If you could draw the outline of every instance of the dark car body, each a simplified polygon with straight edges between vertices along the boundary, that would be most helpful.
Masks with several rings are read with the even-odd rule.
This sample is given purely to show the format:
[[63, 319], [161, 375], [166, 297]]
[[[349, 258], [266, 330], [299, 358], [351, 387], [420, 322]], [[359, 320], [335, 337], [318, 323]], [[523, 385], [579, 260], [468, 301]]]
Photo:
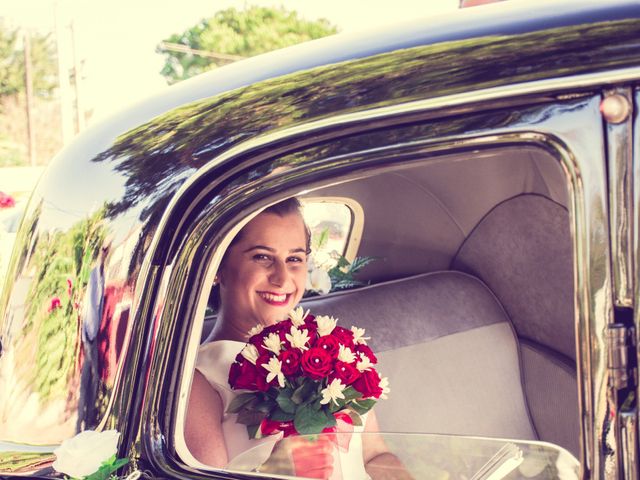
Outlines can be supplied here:
[[[638, 259], [638, 83], [640, 79], [640, 4], [634, 1], [499, 4], [368, 33], [337, 36], [243, 61], [182, 83], [89, 129], [54, 159], [36, 189], [25, 214], [0, 302], [0, 381], [0, 475], [51, 475], [52, 449], [79, 430], [113, 428], [121, 432], [120, 455], [131, 457], [133, 467], [157, 476], [191, 478], [235, 478], [233, 473], [200, 471], [180, 457], [174, 436], [185, 401], [184, 369], [190, 369], [202, 326], [202, 292], [210, 287], [210, 271], [230, 234], [243, 218], [277, 199], [318, 189], [328, 197], [339, 181], [362, 186], [366, 220], [361, 253], [376, 255], [376, 236], [389, 252], [390, 261], [375, 263], [365, 279], [376, 284], [441, 270], [463, 270], [456, 252], [480, 220], [512, 194], [506, 193], [465, 225], [458, 221], [462, 235], [457, 245], [435, 228], [420, 242], [411, 231], [394, 241], [374, 219], [380, 208], [373, 198], [386, 188], [358, 180], [433, 159], [433, 163], [460, 165], [463, 158], [529, 150], [555, 162], [563, 193], [546, 195], [565, 208], [568, 221], [558, 227], [559, 241], [550, 236], [549, 245], [566, 246], [567, 270], [522, 273], [521, 291], [532, 291], [561, 277], [570, 292], [549, 307], [535, 295], [517, 302], [563, 314], [567, 322], [514, 323], [520, 349], [533, 342], [574, 368], [576, 432], [568, 447], [580, 461], [582, 478], [638, 478], [637, 348]], [[420, 217], [421, 207], [407, 198], [386, 213], [407, 223]], [[480, 169], [458, 186], [454, 177], [441, 199], [472, 188], [487, 170]], [[508, 177], [495, 188], [514, 189], [515, 177]], [[104, 292], [98, 306], [90, 299], [96, 287]], [[386, 204], [394, 205], [394, 186], [388, 186]], [[495, 161], [510, 172], [509, 162], [502, 157]], [[425, 186], [435, 173], [415, 180]]]

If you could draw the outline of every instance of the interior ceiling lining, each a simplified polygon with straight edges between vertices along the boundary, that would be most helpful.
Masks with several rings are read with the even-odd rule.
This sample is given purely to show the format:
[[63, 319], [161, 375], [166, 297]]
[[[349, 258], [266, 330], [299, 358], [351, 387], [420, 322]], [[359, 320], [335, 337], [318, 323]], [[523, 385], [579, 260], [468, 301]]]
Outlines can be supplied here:
[[529, 146], [514, 146], [448, 155], [413, 165], [399, 165], [398, 169], [377, 174], [313, 191], [309, 195], [314, 197], [331, 196], [349, 197], [360, 203], [364, 211], [364, 229], [358, 255], [374, 256], [382, 260], [372, 263], [366, 270], [366, 278], [375, 282], [436, 270], [446, 269], [462, 243], [487, 213], [507, 199], [524, 194], [538, 194], [566, 207], [568, 200], [567, 179], [558, 161], [542, 149]]

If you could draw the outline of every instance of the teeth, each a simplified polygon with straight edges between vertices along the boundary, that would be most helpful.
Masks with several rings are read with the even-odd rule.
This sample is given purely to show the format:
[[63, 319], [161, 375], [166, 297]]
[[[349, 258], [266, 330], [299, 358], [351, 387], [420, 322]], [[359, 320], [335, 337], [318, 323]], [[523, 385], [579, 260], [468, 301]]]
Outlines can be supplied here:
[[287, 294], [283, 294], [279, 295], [268, 293], [261, 293], [260, 295], [264, 298], [269, 301], [276, 302], [283, 302], [287, 299]]

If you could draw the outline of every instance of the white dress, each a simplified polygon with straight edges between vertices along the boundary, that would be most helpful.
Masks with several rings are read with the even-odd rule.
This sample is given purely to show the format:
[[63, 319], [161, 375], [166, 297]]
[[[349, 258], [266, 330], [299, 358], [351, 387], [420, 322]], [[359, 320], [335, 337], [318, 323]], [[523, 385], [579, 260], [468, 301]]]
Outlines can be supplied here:
[[[245, 425], [236, 423], [236, 415], [226, 413], [227, 407], [236, 394], [230, 387], [228, 383], [228, 375], [230, 367], [238, 353], [242, 350], [244, 343], [230, 340], [221, 340], [208, 343], [199, 348], [196, 367], [219, 394], [222, 400], [223, 406], [222, 428], [225, 440], [229, 462], [228, 468], [232, 470], [250, 471], [264, 463], [270, 455], [276, 441], [280, 439], [282, 435], [273, 435], [258, 439], [250, 439]], [[350, 442], [348, 452], [337, 451], [340, 459], [334, 465], [334, 474], [332, 478], [348, 480], [365, 480], [369, 478], [364, 468], [364, 463], [362, 453], [362, 439], [360, 435], [353, 435]], [[362, 432], [363, 427], [354, 427], [354, 433]]]

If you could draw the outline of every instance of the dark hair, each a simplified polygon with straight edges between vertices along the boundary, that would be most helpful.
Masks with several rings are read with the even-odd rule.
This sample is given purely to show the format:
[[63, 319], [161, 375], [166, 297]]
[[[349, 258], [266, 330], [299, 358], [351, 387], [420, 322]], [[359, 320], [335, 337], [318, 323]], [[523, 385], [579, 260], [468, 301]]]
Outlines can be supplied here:
[[[265, 209], [262, 213], [271, 213], [283, 217], [290, 214], [298, 214], [301, 216], [305, 230], [306, 242], [306, 253], [309, 254], [311, 250], [310, 248], [311, 240], [311, 232], [308, 226], [302, 217], [301, 203], [297, 198], [291, 197], [277, 203]], [[221, 304], [219, 286], [214, 285], [210, 293], [208, 304], [208, 306], [212, 311], [217, 312], [220, 308]], [[241, 238], [242, 230], [240, 230], [230, 243], [228, 249]], [[220, 264], [222, 265], [226, 257], [226, 251]]]
[[[302, 207], [300, 201], [295, 197], [291, 197], [277, 203], [268, 207], [260, 213], [270, 213], [283, 217], [290, 214], [298, 214], [301, 216], [305, 230], [306, 244], [306, 253], [309, 254], [311, 250], [311, 232], [302, 215]], [[229, 247], [238, 241], [242, 233], [241, 229], [231, 242]]]

